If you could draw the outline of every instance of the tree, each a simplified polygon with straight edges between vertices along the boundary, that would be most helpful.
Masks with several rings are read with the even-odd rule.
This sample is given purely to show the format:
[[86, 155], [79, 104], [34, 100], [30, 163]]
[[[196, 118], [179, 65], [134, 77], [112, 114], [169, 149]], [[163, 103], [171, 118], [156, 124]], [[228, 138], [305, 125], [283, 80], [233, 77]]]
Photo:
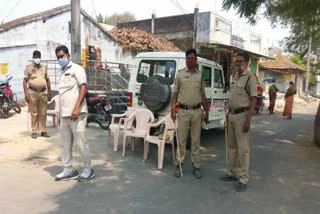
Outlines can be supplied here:
[[279, 22], [284, 25], [291, 24], [296, 24], [300, 23], [304, 25], [307, 29], [312, 28], [316, 26], [319, 27], [319, 22], [320, 9], [320, 1], [316, 0], [303, 0], [305, 1], [297, 0], [252, 0], [248, 1], [238, 0], [223, 0], [223, 8], [228, 10], [232, 7], [236, 9], [240, 16], [248, 19], [249, 23], [254, 24], [259, 19], [260, 11], [262, 11], [262, 15], [266, 17], [274, 23], [274, 24]]
[[[236, 9], [240, 16], [248, 19], [249, 23], [254, 24], [259, 17], [259, 11], [263, 12], [262, 14], [270, 20], [272, 24], [279, 24], [291, 27], [291, 36], [284, 39], [286, 49], [299, 55], [301, 60], [305, 60], [305, 56], [307, 52], [309, 38], [311, 38], [315, 44], [311, 45], [312, 49], [312, 55], [319, 54], [319, 45], [315, 45], [320, 43], [320, 0], [246, 0], [248, 1], [240, 0], [223, 0], [223, 8], [228, 10], [232, 7]], [[314, 142], [320, 145], [320, 135], [318, 134], [320, 130], [320, 104], [318, 110], [316, 117], [314, 127]], [[313, 63], [310, 74], [315, 73], [319, 65]], [[316, 79], [311, 74], [308, 80], [312, 83]]]
[[104, 23], [105, 19], [104, 17], [100, 12], [96, 17], [97, 22], [102, 23]]
[[116, 13], [112, 14], [113, 15], [103, 17], [103, 16], [100, 12], [98, 16], [96, 16], [96, 19], [98, 22], [112, 25], [116, 26], [118, 24], [116, 23], [126, 22], [135, 21], [136, 19], [135, 15], [130, 12], [125, 12], [120, 14]]
[[[300, 56], [300, 55], [296, 53], [294, 54], [290, 57], [289, 58], [290, 61], [306, 69], [306, 64]], [[309, 85], [312, 86], [316, 85], [317, 79], [316, 81], [315, 72], [316, 71], [313, 66], [309, 75]]]

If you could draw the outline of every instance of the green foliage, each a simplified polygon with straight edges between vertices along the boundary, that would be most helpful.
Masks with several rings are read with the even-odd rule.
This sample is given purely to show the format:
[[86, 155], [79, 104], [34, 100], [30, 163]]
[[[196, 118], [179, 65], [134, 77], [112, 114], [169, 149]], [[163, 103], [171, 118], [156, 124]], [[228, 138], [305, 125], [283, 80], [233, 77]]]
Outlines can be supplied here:
[[304, 63], [300, 57], [300, 55], [296, 54], [292, 55], [294, 56], [289, 57], [289, 60], [294, 63], [301, 66], [301, 67], [305, 68], [307, 67], [305, 63]]
[[[306, 64], [301, 58], [299, 54], [294, 54], [293, 56], [289, 57], [289, 60], [294, 63], [297, 64], [302, 67], [305, 68], [307, 67]], [[316, 67], [312, 65], [311, 66], [311, 67], [309, 75], [309, 85], [311, 86], [316, 85], [317, 81], [316, 77], [315, 76], [316, 71]]]
[[310, 72], [309, 79], [309, 85], [311, 86], [315, 86], [317, 84], [317, 80], [315, 74], [312, 72]]
[[126, 22], [135, 21], [136, 19], [135, 15], [129, 12], [123, 12], [125, 13], [120, 13], [122, 14], [115, 13], [109, 16], [105, 16], [105, 18], [100, 12], [98, 16], [96, 16], [96, 20], [101, 23], [103, 23], [116, 26], [118, 24], [116, 23]]
[[[314, 56], [320, 56], [320, 0], [245, 0], [223, 0], [223, 8], [227, 10], [234, 7], [235, 9], [241, 17], [247, 18], [250, 24], [255, 24], [261, 15], [269, 19], [273, 25], [281, 25], [290, 27], [290, 36], [285, 38], [282, 42], [286, 52], [297, 54], [299, 55], [302, 61], [306, 61], [306, 55], [308, 51], [309, 42], [309, 38], [312, 37], [311, 54]], [[319, 70], [320, 63], [311, 61], [311, 66], [312, 70]]]
[[271, 20], [274, 25], [279, 23], [284, 25], [293, 24], [299, 24], [305, 27], [307, 32], [315, 31], [319, 28], [320, 4], [320, 0], [255, 0], [223, 0], [223, 8], [228, 10], [232, 7], [236, 9], [240, 16], [248, 19], [249, 23], [255, 24], [259, 17], [259, 12], [262, 11], [262, 15], [266, 17]]
[[96, 21], [100, 23], [104, 23], [105, 18], [104, 17], [100, 12], [96, 17]]

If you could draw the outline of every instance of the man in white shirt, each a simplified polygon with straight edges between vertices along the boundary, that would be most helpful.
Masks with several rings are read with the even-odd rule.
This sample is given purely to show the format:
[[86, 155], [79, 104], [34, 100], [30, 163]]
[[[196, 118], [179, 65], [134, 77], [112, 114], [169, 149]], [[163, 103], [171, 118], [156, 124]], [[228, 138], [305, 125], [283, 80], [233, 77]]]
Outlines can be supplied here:
[[[70, 60], [70, 56], [68, 48], [63, 45], [56, 48], [55, 52], [58, 60], [58, 64], [62, 67], [62, 72], [59, 84], [60, 104], [61, 125], [60, 129], [61, 137], [61, 158], [63, 166], [63, 172], [55, 176], [55, 180], [65, 180], [78, 179], [79, 182], [87, 181], [95, 177], [94, 171], [91, 167], [91, 158], [89, 148], [89, 146], [86, 141], [85, 133], [88, 109], [87, 108], [86, 100], [87, 84], [86, 74], [83, 68]], [[81, 156], [84, 163], [84, 169], [80, 176], [77, 170], [73, 169], [72, 164], [72, 151], [73, 141], [80, 147]]]

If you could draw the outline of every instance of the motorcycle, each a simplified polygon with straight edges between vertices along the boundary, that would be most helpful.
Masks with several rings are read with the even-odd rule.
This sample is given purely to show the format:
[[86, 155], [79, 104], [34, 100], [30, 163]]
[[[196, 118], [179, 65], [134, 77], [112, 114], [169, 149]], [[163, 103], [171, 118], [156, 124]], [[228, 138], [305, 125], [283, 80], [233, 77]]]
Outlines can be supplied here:
[[9, 112], [10, 110], [14, 110], [17, 113], [21, 113], [21, 108], [15, 100], [14, 98], [14, 94], [10, 87], [12, 86], [9, 83], [9, 81], [14, 77], [9, 77], [11, 78], [6, 78], [6, 81], [0, 84], [0, 116], [2, 116], [4, 118], [8, 118], [9, 116]]
[[95, 97], [91, 94], [87, 94], [87, 101], [88, 111], [87, 126], [88, 126], [90, 122], [94, 122], [98, 123], [101, 128], [106, 130], [109, 128], [111, 121], [111, 110], [112, 108], [110, 100], [106, 96], [102, 97]]
[[256, 115], [257, 114], [262, 113], [264, 106], [264, 101], [262, 101], [266, 98], [264, 96], [260, 95], [259, 96], [258, 94], [257, 99], [255, 110]]

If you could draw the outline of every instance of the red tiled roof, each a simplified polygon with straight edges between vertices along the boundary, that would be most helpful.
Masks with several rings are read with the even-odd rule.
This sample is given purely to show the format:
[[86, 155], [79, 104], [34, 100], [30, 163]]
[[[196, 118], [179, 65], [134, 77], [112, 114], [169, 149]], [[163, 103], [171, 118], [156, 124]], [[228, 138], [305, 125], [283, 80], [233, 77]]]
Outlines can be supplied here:
[[119, 28], [121, 29], [114, 28], [111, 32], [111, 33], [114, 37], [118, 39], [122, 46], [123, 47], [129, 49], [141, 51], [170, 51], [177, 52], [181, 51], [177, 46], [176, 48], [175, 44], [167, 40], [162, 38], [146, 32], [135, 28]]
[[259, 66], [262, 69], [272, 70], [283, 71], [293, 71], [304, 72], [306, 71], [305, 68], [301, 67], [301, 66], [290, 61], [290, 60], [283, 56], [277, 56], [276, 59], [272, 60], [266, 60], [260, 63]]

